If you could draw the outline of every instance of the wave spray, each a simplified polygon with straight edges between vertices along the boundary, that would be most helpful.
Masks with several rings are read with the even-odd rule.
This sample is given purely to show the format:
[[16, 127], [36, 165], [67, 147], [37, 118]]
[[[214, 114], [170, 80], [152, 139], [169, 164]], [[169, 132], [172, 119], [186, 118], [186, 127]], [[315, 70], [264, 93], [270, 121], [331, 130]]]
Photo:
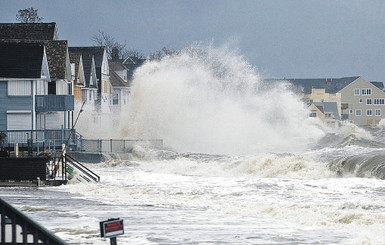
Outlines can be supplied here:
[[184, 49], [180, 53], [168, 56], [159, 61], [152, 61], [146, 63], [136, 71], [134, 78], [129, 105], [122, 118], [121, 129], [123, 136], [133, 138], [159, 138], [164, 140], [164, 145], [180, 152], [196, 152], [213, 154], [244, 155], [256, 154], [264, 152], [297, 152], [305, 149], [308, 145], [322, 136], [323, 132], [309, 121], [308, 113], [302, 101], [288, 89], [284, 82], [273, 85], [264, 83], [254, 68], [243, 59], [236, 51], [226, 47], [217, 48], [210, 46], [203, 47], [198, 45]]

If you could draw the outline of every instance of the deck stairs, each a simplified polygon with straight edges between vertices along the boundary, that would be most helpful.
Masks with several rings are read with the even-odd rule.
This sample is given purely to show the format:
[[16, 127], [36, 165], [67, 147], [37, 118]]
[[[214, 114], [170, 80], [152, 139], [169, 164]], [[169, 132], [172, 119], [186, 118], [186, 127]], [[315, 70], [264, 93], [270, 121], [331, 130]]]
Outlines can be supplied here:
[[74, 158], [68, 155], [65, 156], [65, 160], [67, 167], [67, 172], [71, 173], [74, 171], [72, 170], [77, 170], [79, 172], [78, 176], [84, 180], [88, 181], [86, 182], [91, 182], [91, 181], [95, 182], [99, 182], [101, 177], [88, 168]]

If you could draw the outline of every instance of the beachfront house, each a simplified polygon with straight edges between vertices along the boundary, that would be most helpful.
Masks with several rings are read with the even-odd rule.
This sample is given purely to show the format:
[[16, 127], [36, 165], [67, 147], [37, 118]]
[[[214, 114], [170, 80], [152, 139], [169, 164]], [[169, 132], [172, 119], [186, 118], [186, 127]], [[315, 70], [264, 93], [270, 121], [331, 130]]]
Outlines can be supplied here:
[[327, 125], [337, 127], [341, 119], [338, 110], [338, 106], [336, 102], [312, 102], [309, 107], [310, 113], [309, 117], [317, 117], [322, 121], [327, 124]]
[[[76, 90], [81, 89], [77, 92], [78, 98], [76, 101], [79, 106], [84, 102], [86, 107], [90, 111], [96, 112], [97, 109], [96, 106], [98, 98], [98, 81], [96, 71], [95, 61], [94, 56], [88, 49], [76, 48], [69, 47], [69, 51], [71, 59], [71, 62], [75, 68], [75, 76], [78, 80], [75, 84], [79, 85], [74, 89]], [[84, 83], [82, 80], [84, 76]]]
[[[109, 67], [107, 55], [105, 48], [105, 47], [97, 46], [93, 47], [69, 47], [69, 53], [82, 54], [85, 75], [86, 83], [82, 97], [88, 101], [95, 101], [95, 113], [93, 113], [93, 122], [97, 125], [103, 125], [103, 127], [110, 128], [112, 124], [110, 107], [112, 103], [112, 94], [113, 90], [110, 81]], [[94, 94], [95, 90], [98, 93]]]
[[83, 62], [82, 55], [77, 53], [69, 53], [71, 66], [71, 75], [73, 83], [73, 92], [75, 104], [78, 104], [83, 102], [82, 94], [82, 90], [85, 86], [85, 78]]
[[115, 114], [115, 112], [120, 113], [124, 106], [126, 106], [128, 102], [128, 99], [130, 91], [130, 87], [131, 81], [128, 80], [128, 68], [123, 65], [120, 61], [109, 60], [110, 75], [110, 79], [113, 90], [113, 92], [111, 109]]
[[[2, 61], [10, 63], [0, 69], [0, 73], [7, 73], [7, 68], [16, 72], [2, 77], [3, 85], [6, 89], [2, 91], [3, 101], [4, 108], [11, 108], [16, 104], [23, 104], [23, 108], [29, 108], [24, 110], [16, 109], [17, 110], [5, 109], [6, 115], [2, 129], [7, 130], [51, 130], [49, 135], [48, 131], [34, 132], [33, 136], [35, 140], [40, 139], [44, 140], [46, 136], [50, 138], [59, 139], [62, 143], [72, 126], [74, 105], [72, 91], [72, 82], [67, 41], [63, 40], [58, 40], [58, 35], [56, 23], [0, 23], [0, 40], [2, 56]], [[28, 70], [31, 70], [30, 62], [34, 61], [35, 58], [40, 60], [42, 68], [44, 72], [44, 77], [28, 77]], [[45, 55], [37, 54], [31, 51], [37, 47], [42, 47]], [[29, 136], [32, 138], [32, 131]], [[33, 55], [37, 55], [34, 59]], [[58, 133], [54, 133], [55, 129]]]
[[341, 93], [342, 107], [342, 115], [344, 119], [349, 121], [357, 125], [365, 125], [369, 126], [376, 125], [380, 122], [381, 119], [385, 118], [385, 97], [384, 86], [382, 82], [369, 82], [361, 77], [357, 77], [356, 79], [339, 91]]
[[[340, 120], [346, 120], [360, 126], [372, 126], [378, 124], [381, 119], [385, 118], [384, 111], [385, 106], [384, 101], [385, 97], [384, 86], [382, 82], [370, 82], [359, 76], [353, 77], [334, 78], [320, 79], [269, 79], [265, 81], [272, 83], [285, 81], [289, 83], [292, 89], [303, 96], [305, 102], [309, 104], [311, 110], [310, 115], [314, 116], [319, 112], [317, 108], [321, 111], [326, 108], [330, 108], [330, 104], [321, 106], [317, 103], [331, 102], [337, 104], [338, 113], [336, 112], [331, 113], [331, 109], [327, 109], [327, 115], [332, 117], [329, 123], [340, 118]], [[314, 102], [314, 106], [310, 104]]]
[[[48, 85], [51, 81], [46, 54], [45, 47], [42, 43], [0, 43], [0, 78], [0, 131], [13, 130], [34, 130], [42, 128], [40, 108], [44, 106], [39, 104], [36, 101], [37, 96], [48, 96]], [[17, 135], [13, 135], [10, 137], [19, 137], [26, 142], [27, 136], [25, 133]]]

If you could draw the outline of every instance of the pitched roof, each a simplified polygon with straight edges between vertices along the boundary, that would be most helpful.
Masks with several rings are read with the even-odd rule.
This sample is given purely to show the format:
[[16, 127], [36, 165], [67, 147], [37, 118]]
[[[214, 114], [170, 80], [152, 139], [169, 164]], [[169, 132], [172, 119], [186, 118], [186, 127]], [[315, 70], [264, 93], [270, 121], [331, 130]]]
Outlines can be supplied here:
[[129, 87], [129, 83], [124, 81], [118, 74], [111, 69], [110, 70], [110, 82], [113, 87]]
[[289, 83], [293, 85], [295, 90], [299, 90], [306, 94], [311, 94], [311, 92], [313, 88], [318, 89], [325, 89], [326, 94], [327, 93], [336, 93], [349, 84], [359, 78], [359, 75], [354, 77], [331, 78], [309, 79], [291, 79], [293, 78], [286, 79], [288, 78], [282, 79], [267, 79], [264, 81], [271, 82], [288, 81]]
[[7, 78], [39, 78], [41, 77], [43, 57], [44, 57], [44, 45], [40, 43], [0, 43], [0, 77]]
[[0, 23], [0, 39], [18, 39], [39, 40], [58, 40], [58, 35], [56, 23], [52, 23]]
[[[73, 63], [75, 66], [75, 79], [76, 85], [84, 85], [84, 84], [77, 80], [79, 71], [80, 61], [82, 59], [82, 55], [79, 53], [69, 53], [70, 59], [70, 63]], [[84, 67], [83, 69], [83, 74], [84, 72]]]
[[50, 71], [50, 75], [52, 79], [64, 79], [71, 80], [71, 76], [70, 71], [68, 65], [69, 65], [68, 54], [68, 49], [67, 40], [60, 40], [56, 41], [45, 41], [47, 56], [48, 63]]
[[0, 43], [36, 43], [45, 45], [47, 58], [50, 74], [51, 79], [64, 79], [71, 80], [71, 76], [70, 72], [67, 48], [68, 48], [68, 40], [34, 40], [12, 39], [0, 39]]
[[338, 111], [338, 107], [336, 102], [313, 102], [315, 106], [319, 107], [318, 108], [322, 107], [323, 109], [323, 113], [328, 113], [332, 112], [334, 116], [334, 119], [339, 120], [340, 120], [340, 117]]
[[119, 61], [111, 60], [109, 60], [109, 68], [113, 70], [114, 71], [124, 70], [128, 70], [128, 68]]
[[90, 83], [92, 66], [92, 58], [94, 57], [93, 52], [89, 52], [91, 51], [87, 48], [85, 46], [84, 48], [78, 47], [68, 47], [70, 55], [77, 54], [82, 56], [83, 65], [83, 69], [85, 77], [86, 87], [90, 87]]
[[80, 53], [84, 56], [83, 57], [87, 55], [92, 57], [92, 55], [94, 56], [95, 64], [96, 68], [100, 68], [102, 66], [103, 58], [105, 47], [103, 46], [97, 46], [93, 47], [69, 47], [69, 51], [75, 53]]
[[384, 90], [384, 86], [383, 82], [378, 82], [373, 81], [369, 82], [371, 83], [375, 86], [382, 90]]

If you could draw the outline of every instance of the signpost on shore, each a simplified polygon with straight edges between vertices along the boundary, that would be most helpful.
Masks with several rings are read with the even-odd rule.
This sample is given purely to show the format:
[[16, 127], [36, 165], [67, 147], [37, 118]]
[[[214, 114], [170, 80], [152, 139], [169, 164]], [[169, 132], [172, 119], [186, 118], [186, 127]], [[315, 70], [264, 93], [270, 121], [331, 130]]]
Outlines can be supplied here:
[[124, 234], [124, 228], [123, 219], [117, 218], [113, 218], [103, 221], [100, 222], [100, 227], [101, 237], [110, 238], [110, 245], [116, 245], [117, 243], [116, 236]]

